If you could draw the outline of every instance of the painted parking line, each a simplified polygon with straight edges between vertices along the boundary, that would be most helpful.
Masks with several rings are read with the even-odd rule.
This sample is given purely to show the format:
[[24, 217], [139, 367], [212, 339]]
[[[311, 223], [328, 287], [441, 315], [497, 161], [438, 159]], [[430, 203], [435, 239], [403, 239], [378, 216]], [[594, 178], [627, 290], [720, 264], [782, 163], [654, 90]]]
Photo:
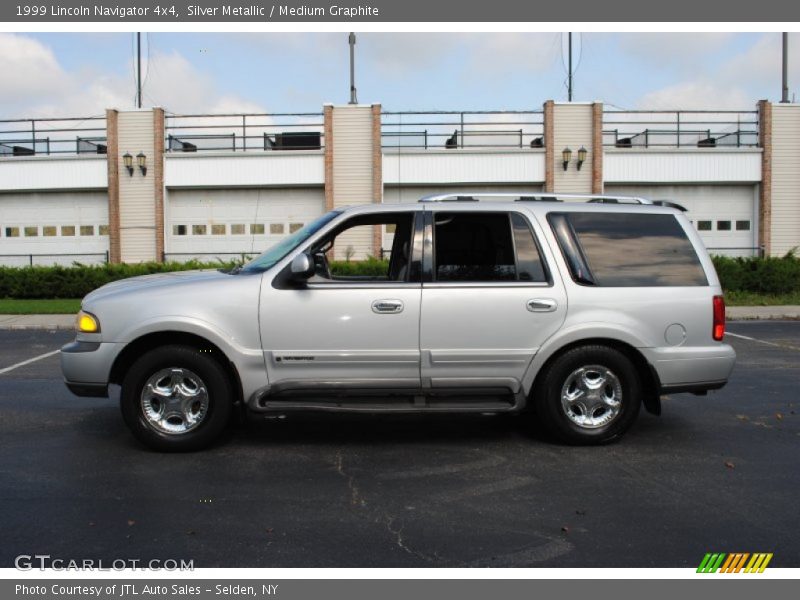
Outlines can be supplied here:
[[59, 349], [20, 362], [1, 369], [0, 370], [0, 375], [4, 374], [18, 368], [32, 363], [49, 357], [59, 353], [61, 349]]
[[800, 347], [794, 346], [787, 344], [782, 344], [759, 339], [748, 336], [743, 335], [734, 333], [728, 331], [724, 334], [734, 337], [779, 348], [795, 350], [796, 351], [800, 351]]

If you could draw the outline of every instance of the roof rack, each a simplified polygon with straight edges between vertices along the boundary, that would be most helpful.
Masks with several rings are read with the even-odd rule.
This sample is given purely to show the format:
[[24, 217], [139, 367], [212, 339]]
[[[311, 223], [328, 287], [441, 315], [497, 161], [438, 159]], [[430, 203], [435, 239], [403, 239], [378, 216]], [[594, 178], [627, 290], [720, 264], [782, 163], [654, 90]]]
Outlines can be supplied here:
[[546, 202], [583, 201], [589, 203], [654, 205], [675, 208], [687, 213], [685, 206], [666, 200], [653, 200], [636, 196], [598, 194], [573, 194], [551, 193], [531, 194], [527, 193], [493, 192], [457, 192], [459, 193], [439, 194], [430, 195], [421, 198], [417, 201], [422, 203], [431, 202], [479, 202], [479, 197], [496, 198], [501, 198], [521, 202]]
[[478, 197], [497, 198], [502, 198], [516, 201], [559, 202], [570, 200], [600, 203], [645, 204], [655, 203], [645, 198], [631, 196], [615, 195], [544, 193], [539, 194], [533, 193], [485, 192], [456, 192], [458, 193], [436, 194], [420, 198], [419, 202], [479, 201]]

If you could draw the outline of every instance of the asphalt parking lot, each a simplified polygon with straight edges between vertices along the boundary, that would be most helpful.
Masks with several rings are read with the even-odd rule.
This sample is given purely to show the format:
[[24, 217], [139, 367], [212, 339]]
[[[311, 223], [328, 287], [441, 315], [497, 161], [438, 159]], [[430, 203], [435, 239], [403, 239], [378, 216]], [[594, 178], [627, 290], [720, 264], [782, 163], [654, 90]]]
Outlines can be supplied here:
[[[162, 455], [140, 448], [126, 430], [113, 400], [74, 398], [61, 383], [57, 354], [0, 374], [0, 567], [11, 567], [18, 554], [45, 554], [66, 559], [193, 559], [196, 567], [370, 567], [447, 566], [694, 567], [706, 552], [775, 552], [771, 566], [800, 567], [800, 397], [800, 322], [730, 322], [728, 339], [738, 353], [737, 368], [727, 388], [706, 397], [679, 395], [665, 399], [661, 418], [644, 413], [622, 442], [603, 447], [575, 448], [556, 445], [531, 433], [515, 419], [494, 417], [407, 417], [297, 416], [234, 429], [225, 442], [202, 454]], [[0, 331], [0, 369], [57, 349], [73, 336], [67, 331], [5, 331]]]

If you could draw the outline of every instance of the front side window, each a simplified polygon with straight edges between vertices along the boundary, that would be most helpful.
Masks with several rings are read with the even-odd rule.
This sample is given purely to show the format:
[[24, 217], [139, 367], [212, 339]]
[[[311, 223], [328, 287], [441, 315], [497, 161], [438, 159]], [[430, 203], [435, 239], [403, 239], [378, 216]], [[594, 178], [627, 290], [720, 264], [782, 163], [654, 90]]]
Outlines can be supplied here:
[[[673, 215], [663, 214], [575, 212], [571, 213], [549, 213], [548, 218], [571, 270], [573, 278], [581, 283], [612, 287], [679, 286], [706, 286], [708, 282], [697, 254], [681, 225]], [[575, 264], [584, 265], [588, 272], [580, 273], [575, 271]]]
[[458, 212], [437, 212], [434, 216], [434, 270], [435, 280], [441, 282], [501, 282], [505, 281], [546, 282], [547, 277], [540, 253], [527, 220], [520, 213]]
[[[357, 216], [353, 217], [337, 228], [312, 248], [311, 252], [314, 258], [316, 267], [316, 276], [310, 281], [318, 283], [335, 282], [405, 282], [410, 280], [411, 253], [413, 229], [414, 211], [406, 211], [395, 213], [381, 213]], [[390, 226], [394, 231], [390, 249], [376, 252], [375, 245], [382, 237], [382, 232]]]

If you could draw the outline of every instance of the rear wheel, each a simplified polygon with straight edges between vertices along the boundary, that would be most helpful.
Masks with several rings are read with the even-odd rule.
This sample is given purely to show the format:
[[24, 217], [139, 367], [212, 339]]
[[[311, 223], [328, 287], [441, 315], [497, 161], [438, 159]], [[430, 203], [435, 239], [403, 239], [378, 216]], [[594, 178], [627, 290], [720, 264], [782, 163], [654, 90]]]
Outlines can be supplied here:
[[641, 382], [634, 365], [624, 353], [610, 347], [598, 345], [588, 345], [574, 348], [559, 356], [548, 365], [534, 389], [533, 400], [537, 415], [549, 432], [561, 440], [573, 444], [600, 444], [618, 438], [633, 424], [639, 412], [641, 401]]
[[206, 447], [219, 437], [231, 417], [233, 396], [229, 378], [220, 363], [210, 354], [188, 346], [174, 345], [157, 348], [146, 353], [133, 364], [123, 379], [121, 394], [121, 408], [124, 420], [138, 440], [151, 448], [162, 451], [191, 451]]

